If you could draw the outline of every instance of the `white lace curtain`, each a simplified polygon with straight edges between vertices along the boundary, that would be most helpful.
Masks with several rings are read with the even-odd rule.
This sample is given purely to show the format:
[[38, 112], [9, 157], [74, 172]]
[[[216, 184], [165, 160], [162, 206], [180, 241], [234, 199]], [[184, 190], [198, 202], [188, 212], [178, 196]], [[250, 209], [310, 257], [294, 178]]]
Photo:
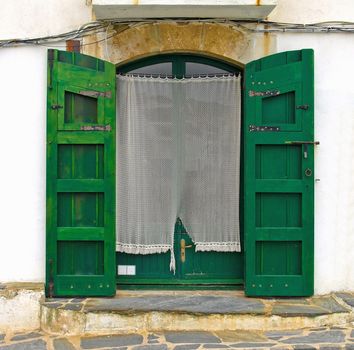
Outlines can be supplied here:
[[174, 272], [175, 264], [173, 249], [174, 226], [177, 218], [181, 219], [188, 233], [195, 244], [196, 251], [216, 251], [223, 252], [240, 251], [239, 220], [239, 175], [240, 153], [240, 80], [240, 76], [230, 76], [184, 79], [175, 79], [128, 76], [117, 76], [117, 241], [116, 245], [117, 251], [136, 254], [150, 254], [171, 251], [171, 260], [170, 269]]

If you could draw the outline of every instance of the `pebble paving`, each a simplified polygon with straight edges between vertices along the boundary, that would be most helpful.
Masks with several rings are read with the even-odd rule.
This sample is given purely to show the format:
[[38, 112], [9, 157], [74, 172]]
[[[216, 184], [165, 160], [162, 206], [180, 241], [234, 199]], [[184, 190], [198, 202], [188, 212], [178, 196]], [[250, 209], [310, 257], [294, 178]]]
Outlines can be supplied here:
[[354, 350], [354, 328], [348, 327], [335, 327], [329, 328], [321, 327], [317, 328], [295, 330], [259, 332], [255, 331], [222, 331], [216, 332], [196, 331], [162, 332], [118, 335], [120, 334], [85, 336], [80, 337], [76, 336], [69, 337], [48, 335], [40, 331], [35, 331], [24, 333], [14, 333], [0, 334], [0, 350], [63, 350], [88, 349], [111, 350], [115, 349], [124, 350], [170, 350], [223, 349], [235, 349], [260, 350], [264, 349], [289, 350], [337, 350], [341, 349]]

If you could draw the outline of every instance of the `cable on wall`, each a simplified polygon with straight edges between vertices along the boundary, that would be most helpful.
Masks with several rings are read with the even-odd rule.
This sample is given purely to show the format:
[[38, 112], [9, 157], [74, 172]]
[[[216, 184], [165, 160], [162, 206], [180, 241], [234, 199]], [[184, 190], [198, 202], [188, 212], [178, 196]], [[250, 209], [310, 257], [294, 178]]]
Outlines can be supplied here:
[[81, 46], [92, 45], [107, 40], [132, 27], [155, 23], [154, 24], [170, 22], [179, 23], [219, 23], [237, 27], [255, 33], [354, 33], [354, 22], [336, 21], [331, 21], [307, 24], [275, 22], [263, 20], [211, 19], [171, 18], [163, 19], [146, 18], [142, 19], [121, 19], [96, 21], [87, 23], [83, 25], [76, 30], [49, 36], [30, 38], [16, 38], [0, 40], [0, 47], [10, 47], [24, 45], [54, 46], [58, 43], [73, 39], [82, 39], [86, 37], [101, 33], [107, 33], [109, 26], [121, 26], [122, 28], [107, 36], [103, 39], [87, 43], [82, 43]]

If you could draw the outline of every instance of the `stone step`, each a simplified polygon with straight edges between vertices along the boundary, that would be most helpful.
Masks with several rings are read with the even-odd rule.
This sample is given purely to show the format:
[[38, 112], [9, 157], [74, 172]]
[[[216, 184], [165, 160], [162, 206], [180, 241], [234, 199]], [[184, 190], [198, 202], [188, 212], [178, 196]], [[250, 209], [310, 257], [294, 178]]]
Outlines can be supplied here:
[[325, 327], [344, 325], [348, 325], [354, 320], [354, 316], [350, 301], [354, 299], [351, 294], [341, 294], [307, 298], [258, 299], [244, 297], [243, 292], [223, 291], [189, 292], [155, 292], [151, 291], [139, 292], [127, 292], [119, 291], [115, 298], [53, 299], [46, 299], [41, 305], [41, 328], [46, 332], [54, 334], [79, 335], [97, 333], [101, 334], [167, 331], [187, 331], [256, 330], [268, 331], [275, 330], [289, 330], [302, 328]]

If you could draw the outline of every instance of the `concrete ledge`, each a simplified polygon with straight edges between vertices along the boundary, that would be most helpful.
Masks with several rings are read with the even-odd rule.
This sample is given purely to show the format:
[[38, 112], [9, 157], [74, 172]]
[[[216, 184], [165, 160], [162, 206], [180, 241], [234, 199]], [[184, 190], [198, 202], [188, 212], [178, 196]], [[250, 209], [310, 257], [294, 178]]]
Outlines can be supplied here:
[[354, 320], [352, 308], [337, 296], [331, 295], [309, 298], [260, 299], [246, 298], [242, 293], [234, 292], [204, 292], [130, 292], [117, 294], [116, 298], [57, 299], [45, 301], [42, 305], [41, 326], [44, 331], [53, 334], [77, 335], [98, 333], [100, 334], [167, 331], [196, 331], [247, 330], [264, 331], [348, 325]]
[[93, 334], [119, 334], [139, 332], [178, 331], [209, 331], [209, 332], [242, 330], [249, 331], [269, 331], [292, 330], [302, 328], [345, 326], [354, 324], [354, 293], [339, 293], [309, 298], [281, 298], [276, 299], [246, 298], [242, 292], [228, 291], [118, 291], [115, 298], [66, 298], [44, 299], [43, 284], [29, 284], [0, 284], [0, 332], [14, 332], [41, 329], [50, 334], [79, 336]]

